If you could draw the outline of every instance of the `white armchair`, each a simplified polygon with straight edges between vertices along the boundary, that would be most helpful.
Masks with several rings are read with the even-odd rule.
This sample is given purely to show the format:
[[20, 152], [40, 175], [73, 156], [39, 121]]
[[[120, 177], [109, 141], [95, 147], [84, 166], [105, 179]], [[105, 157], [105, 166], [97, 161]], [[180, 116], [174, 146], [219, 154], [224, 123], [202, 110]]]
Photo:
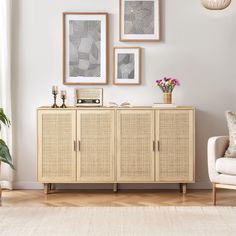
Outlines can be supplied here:
[[216, 205], [216, 188], [235, 189], [236, 191], [236, 158], [230, 158], [224, 157], [224, 154], [229, 144], [229, 137], [224, 136], [221, 136], [217, 137], [213, 137], [209, 139], [208, 144], [208, 165], [209, 177], [213, 185], [213, 204]]

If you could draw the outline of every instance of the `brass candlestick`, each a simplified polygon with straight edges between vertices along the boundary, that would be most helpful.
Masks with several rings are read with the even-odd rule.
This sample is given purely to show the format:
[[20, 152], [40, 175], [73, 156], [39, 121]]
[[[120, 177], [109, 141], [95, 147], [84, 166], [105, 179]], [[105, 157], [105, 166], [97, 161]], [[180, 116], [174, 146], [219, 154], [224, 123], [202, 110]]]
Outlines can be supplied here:
[[66, 108], [67, 106], [65, 104], [66, 95], [66, 91], [64, 90], [62, 90], [61, 93], [61, 98], [63, 102], [61, 106], [59, 107], [62, 108]]
[[54, 104], [50, 107], [54, 108], [58, 108], [58, 105], [56, 104], [56, 100], [58, 92], [58, 87], [57, 86], [53, 86], [52, 89], [52, 93], [54, 97]]

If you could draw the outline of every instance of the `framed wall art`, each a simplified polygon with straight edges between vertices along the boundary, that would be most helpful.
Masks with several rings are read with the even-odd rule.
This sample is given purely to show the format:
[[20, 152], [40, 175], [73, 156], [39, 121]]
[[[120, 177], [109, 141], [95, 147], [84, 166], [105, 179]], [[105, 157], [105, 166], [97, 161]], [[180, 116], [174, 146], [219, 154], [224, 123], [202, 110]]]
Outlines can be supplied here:
[[116, 85], [137, 85], [141, 83], [141, 48], [137, 47], [114, 47], [113, 50], [113, 83]]
[[65, 12], [63, 15], [63, 84], [68, 85], [91, 84], [106, 84], [108, 79], [108, 31], [108, 13], [89, 13]]
[[135, 41], [139, 42], [148, 41], [160, 41], [160, 4], [159, 0], [119, 0], [119, 11], [120, 37], [120, 41]]

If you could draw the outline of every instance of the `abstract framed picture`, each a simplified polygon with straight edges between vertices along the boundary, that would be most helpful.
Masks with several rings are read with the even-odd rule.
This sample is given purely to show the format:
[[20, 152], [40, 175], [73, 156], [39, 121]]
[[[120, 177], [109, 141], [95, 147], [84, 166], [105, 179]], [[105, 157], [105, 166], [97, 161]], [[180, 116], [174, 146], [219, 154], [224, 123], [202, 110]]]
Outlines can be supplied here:
[[119, 36], [121, 41], [131, 41], [135, 42], [154, 41], [160, 41], [160, 4], [159, 0], [119, 0], [119, 24], [120, 32]]
[[113, 50], [113, 83], [116, 85], [139, 85], [141, 82], [141, 48], [139, 47], [114, 47]]
[[108, 80], [108, 42], [109, 42], [108, 35], [108, 13], [88, 13], [68, 12], [64, 12], [63, 15], [63, 84], [67, 85], [106, 84]]

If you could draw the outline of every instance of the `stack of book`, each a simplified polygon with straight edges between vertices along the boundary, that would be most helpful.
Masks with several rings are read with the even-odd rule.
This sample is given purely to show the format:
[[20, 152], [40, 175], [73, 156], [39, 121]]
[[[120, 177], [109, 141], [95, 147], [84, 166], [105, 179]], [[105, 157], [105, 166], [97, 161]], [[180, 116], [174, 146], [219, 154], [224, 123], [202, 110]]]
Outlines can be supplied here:
[[175, 108], [178, 106], [176, 104], [172, 104], [158, 103], [154, 103], [152, 107], [157, 108]]
[[109, 102], [108, 108], [109, 107], [132, 107], [132, 105], [128, 102], [124, 102], [120, 104], [120, 105], [114, 102]]

